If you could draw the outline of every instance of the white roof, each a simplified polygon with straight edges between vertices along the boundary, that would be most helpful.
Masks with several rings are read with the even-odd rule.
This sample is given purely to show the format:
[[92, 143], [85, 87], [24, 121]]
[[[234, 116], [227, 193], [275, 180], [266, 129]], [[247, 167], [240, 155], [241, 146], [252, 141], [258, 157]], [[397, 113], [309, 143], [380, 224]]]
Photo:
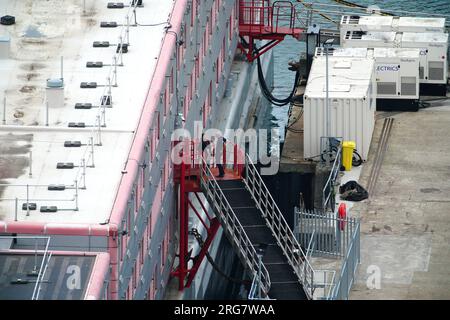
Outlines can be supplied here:
[[363, 40], [382, 41], [387, 42], [391, 42], [395, 41], [396, 36], [396, 32], [367, 32], [366, 34], [362, 35], [361, 39]]
[[369, 15], [371, 16], [361, 16], [359, 20], [359, 25], [376, 26], [392, 26], [393, 18], [395, 17], [389, 16]]
[[383, 57], [390, 58], [413, 58], [417, 59], [420, 58], [420, 49], [410, 48], [375, 48], [373, 49], [374, 53], [374, 57], [377, 58], [385, 58]]
[[430, 43], [435, 43], [446, 44], [448, 41], [448, 34], [446, 33], [419, 33], [409, 32], [407, 33], [403, 33], [402, 40], [404, 42]]
[[[165, 32], [164, 25], [152, 27], [130, 27], [130, 51], [123, 55], [123, 65], [117, 68], [118, 86], [112, 88], [113, 107], [105, 110], [106, 127], [101, 130], [102, 145], [94, 148], [95, 167], [86, 169], [86, 190], [79, 190], [78, 211], [73, 211], [75, 190], [49, 191], [45, 186], [52, 184], [74, 185], [74, 180], [78, 179], [81, 186], [81, 169], [64, 170], [56, 169], [57, 162], [72, 162], [78, 166], [83, 158], [89, 159], [90, 147], [64, 148], [64, 140], [79, 141], [86, 145], [95, 133], [92, 128], [80, 129], [68, 128], [68, 122], [84, 122], [88, 125], [94, 125], [100, 109], [74, 110], [75, 103], [91, 103], [98, 106], [106, 88], [80, 89], [80, 82], [96, 82], [100, 85], [106, 85], [111, 68], [86, 68], [86, 61], [96, 61], [111, 64], [117, 47], [93, 48], [93, 41], [108, 41], [117, 45], [122, 28], [100, 28], [100, 21], [115, 21], [122, 25], [129, 8], [119, 9], [107, 9], [107, 1], [86, 1], [86, 14], [83, 14], [83, 1], [75, 0], [26, 1], [13, 0], [0, 2], [0, 12], [16, 16], [15, 26], [0, 26], [0, 34], [9, 34], [11, 38], [11, 59], [0, 61], [0, 102], [6, 91], [7, 105], [6, 125], [0, 125], [0, 184], [9, 184], [4, 188], [0, 186], [0, 220], [14, 220], [14, 199], [19, 198], [18, 221], [80, 223], [102, 223], [108, 220], [124, 165], [153, 74]], [[49, 127], [45, 126], [45, 109], [44, 104], [46, 79], [60, 77], [60, 56], [64, 56], [65, 105], [49, 111]], [[138, 24], [153, 24], [167, 21], [173, 6], [173, 1], [144, 1], [144, 7], [137, 8]], [[29, 199], [37, 199], [38, 208], [27, 217], [21, 207], [26, 200], [26, 184], [33, 185], [29, 189]], [[68, 210], [55, 213], [39, 213], [40, 205], [53, 206]], [[32, 176], [29, 177], [29, 151], [32, 151]]]
[[444, 18], [437, 18], [417, 17], [400, 17], [398, 20], [398, 26], [401, 27], [427, 27], [439, 29], [444, 29], [445, 27], [445, 23], [446, 19]]
[[[363, 98], [367, 96], [368, 89], [372, 80], [374, 69], [374, 60], [367, 58], [341, 57], [329, 56], [329, 98]], [[314, 58], [307, 84], [304, 95], [308, 98], [326, 98], [326, 57], [320, 56]]]

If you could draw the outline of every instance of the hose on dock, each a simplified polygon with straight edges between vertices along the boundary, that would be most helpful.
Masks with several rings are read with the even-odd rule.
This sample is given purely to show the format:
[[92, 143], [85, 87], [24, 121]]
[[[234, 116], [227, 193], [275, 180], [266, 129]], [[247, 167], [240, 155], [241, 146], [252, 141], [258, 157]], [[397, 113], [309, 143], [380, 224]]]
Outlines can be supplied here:
[[260, 57], [257, 58], [258, 72], [258, 77], [261, 90], [264, 96], [268, 101], [274, 105], [279, 107], [284, 106], [290, 103], [291, 103], [293, 97], [294, 97], [297, 87], [298, 82], [300, 78], [300, 73], [298, 70], [296, 73], [295, 79], [292, 91], [291, 92], [288, 97], [284, 99], [280, 99], [273, 96], [273, 95], [267, 86], [267, 84], [264, 78], [264, 74], [262, 68]]

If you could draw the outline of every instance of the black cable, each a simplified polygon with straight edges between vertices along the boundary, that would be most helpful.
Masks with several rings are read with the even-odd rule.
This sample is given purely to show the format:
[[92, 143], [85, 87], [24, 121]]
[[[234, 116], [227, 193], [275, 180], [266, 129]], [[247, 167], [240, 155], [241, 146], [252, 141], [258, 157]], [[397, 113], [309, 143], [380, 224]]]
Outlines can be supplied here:
[[[252, 282], [249, 280], [243, 280], [235, 278], [229, 276], [223, 271], [220, 268], [215, 262], [213, 258], [210, 255], [208, 251], [206, 251], [206, 257], [208, 261], [216, 272], [217, 272], [223, 277], [229, 281], [238, 284], [249, 284]], [[196, 228], [193, 228], [190, 233], [194, 236], [199, 244], [200, 247], [203, 248], [204, 244], [202, 237]]]
[[[292, 98], [294, 97], [297, 87], [298, 82], [300, 78], [300, 73], [298, 70], [296, 73], [293, 89], [292, 90], [288, 97], [284, 99], [281, 99], [274, 97], [270, 90], [267, 86], [267, 84], [264, 78], [264, 74], [262, 68], [260, 57], [257, 58], [258, 72], [258, 77], [261, 90], [265, 98], [274, 105], [277, 106], [284, 106], [292, 102]], [[258, 49], [255, 49], [255, 52], [258, 53]]]

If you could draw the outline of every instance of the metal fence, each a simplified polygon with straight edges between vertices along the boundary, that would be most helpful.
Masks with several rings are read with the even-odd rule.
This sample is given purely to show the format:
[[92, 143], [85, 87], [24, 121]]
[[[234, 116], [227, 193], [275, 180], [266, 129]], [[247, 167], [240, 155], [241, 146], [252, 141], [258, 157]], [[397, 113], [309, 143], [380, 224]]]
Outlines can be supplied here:
[[[340, 270], [336, 275], [323, 275], [323, 286], [328, 287], [326, 294], [322, 295], [328, 299], [347, 299], [351, 288], [360, 259], [360, 222], [358, 218], [350, 217], [340, 218], [334, 213], [326, 213], [319, 211], [314, 211], [300, 210], [295, 207], [295, 234], [302, 248], [305, 248], [307, 258], [316, 257], [321, 257], [339, 259], [343, 261]], [[317, 281], [318, 275], [315, 276]]]

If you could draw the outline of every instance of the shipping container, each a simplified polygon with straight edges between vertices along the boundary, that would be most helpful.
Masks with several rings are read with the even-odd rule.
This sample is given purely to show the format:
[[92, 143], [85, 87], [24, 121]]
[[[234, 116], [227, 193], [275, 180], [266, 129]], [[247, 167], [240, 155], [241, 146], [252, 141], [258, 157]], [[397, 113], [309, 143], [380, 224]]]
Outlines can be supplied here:
[[[356, 148], [365, 161], [368, 155], [375, 121], [376, 99], [375, 72], [375, 64], [374, 59], [368, 58], [337, 57], [329, 56], [329, 94], [330, 136], [356, 142]], [[304, 95], [304, 159], [319, 160], [322, 152], [322, 138], [327, 137], [326, 104], [326, 57], [315, 57], [311, 69]]]

